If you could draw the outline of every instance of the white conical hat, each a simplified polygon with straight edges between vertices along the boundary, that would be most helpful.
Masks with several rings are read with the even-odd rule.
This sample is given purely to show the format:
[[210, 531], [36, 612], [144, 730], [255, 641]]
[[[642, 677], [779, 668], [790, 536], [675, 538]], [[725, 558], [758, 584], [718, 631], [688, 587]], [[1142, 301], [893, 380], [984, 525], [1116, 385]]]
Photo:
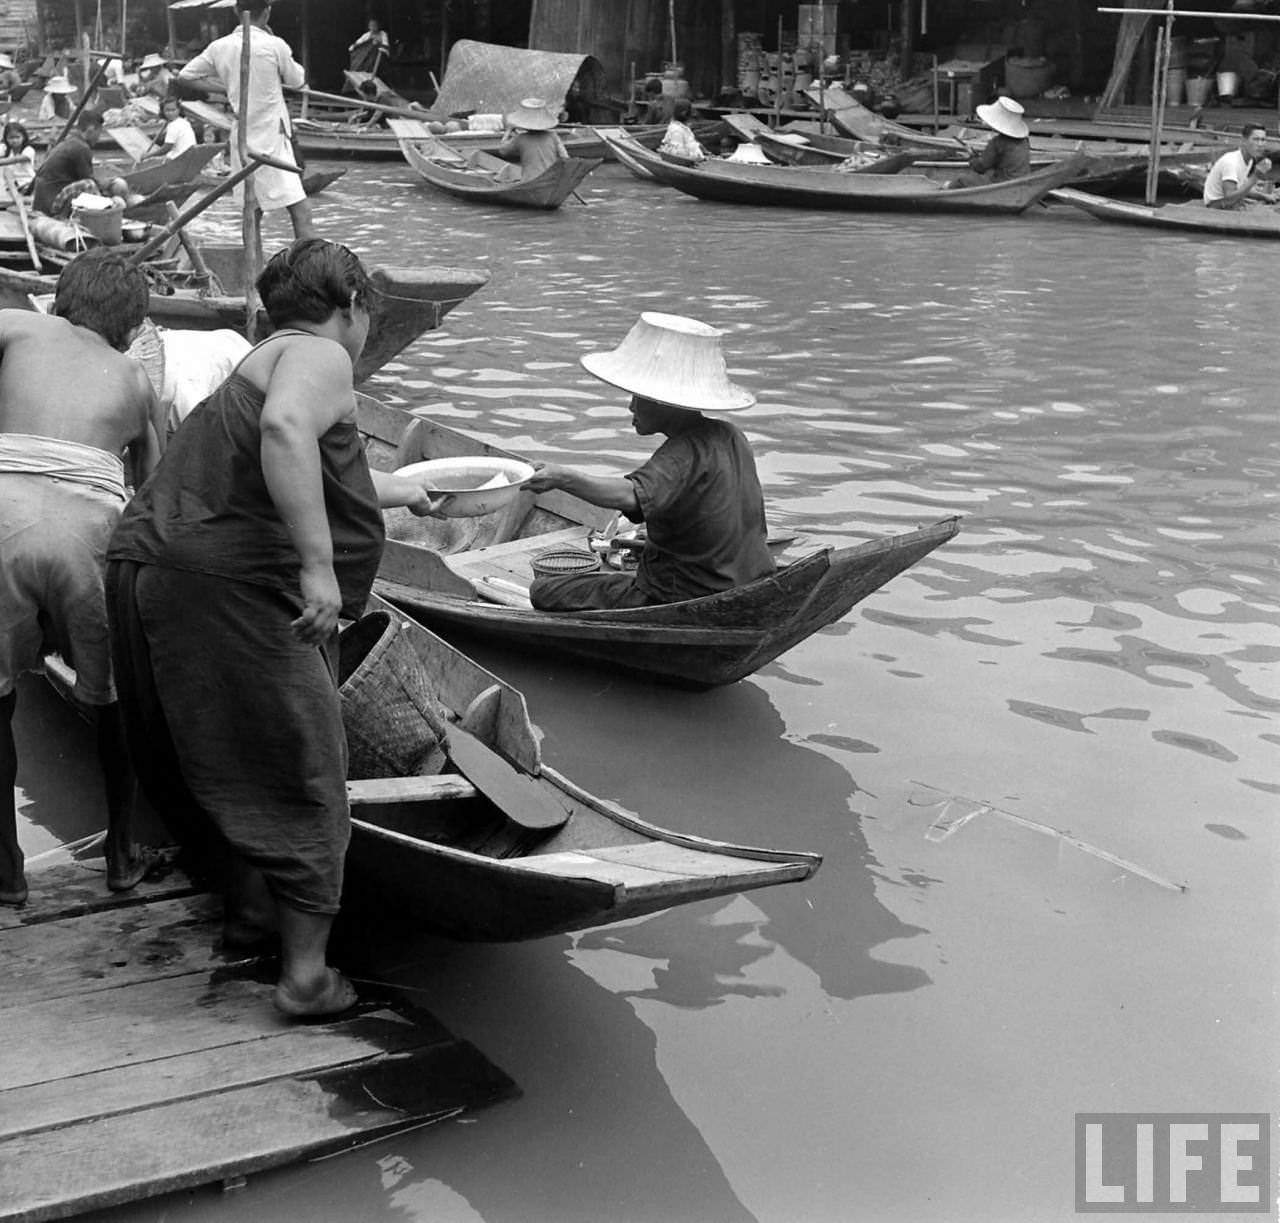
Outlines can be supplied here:
[[720, 344], [723, 331], [687, 317], [645, 311], [616, 349], [608, 352], [587, 354], [580, 363], [595, 376], [630, 393], [666, 405], [698, 411], [718, 412], [744, 409], [755, 403], [754, 395], [729, 380]]
[[551, 130], [557, 126], [557, 119], [544, 99], [534, 97], [530, 97], [522, 100], [517, 108], [506, 115], [506, 123], [511, 127], [530, 131]]
[[1029, 137], [1029, 129], [1024, 118], [1024, 108], [1015, 100], [1006, 96], [1000, 96], [991, 104], [976, 106], [975, 111], [979, 119], [998, 132], [1015, 139], [1022, 139]]
[[51, 77], [48, 79], [44, 87], [44, 93], [61, 94], [69, 94], [75, 92], [75, 88], [70, 82], [66, 76], [59, 75]]

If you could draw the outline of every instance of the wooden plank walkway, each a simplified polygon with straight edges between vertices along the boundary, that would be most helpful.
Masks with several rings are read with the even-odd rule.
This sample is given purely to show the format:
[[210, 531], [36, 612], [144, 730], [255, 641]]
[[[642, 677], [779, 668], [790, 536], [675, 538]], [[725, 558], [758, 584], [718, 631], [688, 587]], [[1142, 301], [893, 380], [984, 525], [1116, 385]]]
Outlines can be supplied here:
[[71, 863], [30, 875], [31, 901], [24, 909], [0, 908], [0, 1022], [0, 1219], [34, 1223], [204, 1184], [232, 1181], [251, 1172], [338, 1150], [518, 1094], [514, 1084], [470, 1045], [457, 1039], [427, 1013], [393, 999], [367, 1000], [339, 1021], [299, 1023], [277, 1014], [270, 1001], [277, 965], [261, 957], [236, 958], [219, 950], [220, 900], [196, 890], [180, 871], [119, 897], [106, 892], [102, 875]]

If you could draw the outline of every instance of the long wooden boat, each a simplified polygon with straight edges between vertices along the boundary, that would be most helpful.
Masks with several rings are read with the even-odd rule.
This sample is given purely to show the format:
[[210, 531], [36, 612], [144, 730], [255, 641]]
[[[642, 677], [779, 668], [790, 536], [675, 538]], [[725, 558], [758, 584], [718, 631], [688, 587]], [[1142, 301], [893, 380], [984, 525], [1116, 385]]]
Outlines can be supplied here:
[[391, 123], [406, 161], [428, 185], [455, 197], [473, 202], [551, 210], [558, 208], [588, 175], [601, 164], [602, 160], [571, 157], [555, 162], [533, 178], [505, 181], [496, 169], [473, 167], [467, 158], [429, 134], [423, 125], [414, 121], [391, 119]]
[[[471, 941], [516, 941], [602, 925], [689, 903], [811, 877], [821, 863], [821, 855], [750, 847], [713, 841], [657, 827], [612, 802], [598, 798], [545, 763], [522, 694], [375, 596], [369, 609], [388, 613], [401, 627], [401, 642], [412, 649], [452, 727], [462, 726], [492, 752], [519, 774], [518, 783], [536, 791], [528, 799], [564, 813], [560, 827], [534, 831], [506, 817], [477, 771], [351, 781], [352, 833], [346, 868], [347, 890], [354, 902], [390, 906], [432, 931]], [[506, 809], [520, 816], [518, 797]]]
[[[534, 557], [550, 548], [587, 547], [591, 536], [608, 528], [615, 516], [559, 490], [535, 496], [525, 493], [506, 510], [478, 519], [443, 519], [388, 515], [388, 541], [375, 590], [436, 628], [448, 626], [572, 656], [687, 687], [708, 688], [741, 680], [846, 613], [857, 603], [956, 534], [959, 522], [952, 517], [921, 529], [844, 548], [820, 548], [780, 567], [773, 576], [721, 594], [676, 603], [632, 609], [548, 613], [534, 610], [513, 591], [528, 591]], [[419, 459], [479, 454], [520, 457], [420, 415], [406, 413], [360, 396], [358, 413], [371, 463], [388, 470]]]
[[1053, 189], [1074, 180], [1087, 160], [1082, 154], [1022, 178], [974, 187], [947, 189], [942, 183], [919, 175], [899, 174], [848, 174], [822, 167], [760, 165], [712, 159], [687, 167], [648, 150], [606, 137], [660, 182], [697, 198], [728, 203], [824, 209], [972, 213], [1015, 216], [1035, 204]]
[[[370, 294], [370, 337], [354, 371], [359, 382], [384, 366], [421, 335], [440, 326], [447, 314], [488, 282], [487, 270], [428, 266], [379, 268], [370, 273], [375, 291]], [[243, 332], [247, 323], [244, 294], [209, 292], [175, 283], [151, 290], [149, 309], [151, 320], [162, 327], [201, 330], [228, 328]], [[31, 308], [31, 298], [52, 294], [56, 290], [57, 275], [0, 263], [0, 307]], [[202, 248], [210, 267], [237, 265], [243, 258], [240, 248]], [[263, 335], [271, 329], [262, 315]], [[225, 283], [237, 282], [228, 274]]]
[[1051, 191], [1049, 198], [1070, 205], [1104, 221], [1153, 228], [1254, 238], [1280, 239], [1280, 215], [1274, 206], [1259, 204], [1236, 209], [1212, 209], [1200, 202], [1148, 205], [1118, 200], [1070, 188]]

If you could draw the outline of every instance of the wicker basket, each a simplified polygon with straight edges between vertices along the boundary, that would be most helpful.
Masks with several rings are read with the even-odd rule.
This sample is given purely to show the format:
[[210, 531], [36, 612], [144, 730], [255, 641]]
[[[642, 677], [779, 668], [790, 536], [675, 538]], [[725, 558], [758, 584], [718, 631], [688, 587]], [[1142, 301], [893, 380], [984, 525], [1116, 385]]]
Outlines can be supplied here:
[[444, 712], [428, 688], [426, 674], [408, 637], [408, 626], [383, 611], [373, 611], [340, 633], [339, 694], [348, 747], [348, 778], [353, 779], [418, 775], [427, 771], [434, 749], [447, 739]]
[[544, 576], [579, 575], [594, 572], [601, 568], [601, 559], [598, 554], [588, 550], [577, 548], [552, 548], [536, 554], [531, 560], [531, 566], [535, 575]]

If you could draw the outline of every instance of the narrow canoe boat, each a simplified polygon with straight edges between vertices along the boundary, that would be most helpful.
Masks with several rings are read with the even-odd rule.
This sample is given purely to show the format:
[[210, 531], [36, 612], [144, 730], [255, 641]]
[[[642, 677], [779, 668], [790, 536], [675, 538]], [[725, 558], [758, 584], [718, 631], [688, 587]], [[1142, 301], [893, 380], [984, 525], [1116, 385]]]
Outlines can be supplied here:
[[[370, 295], [371, 319], [369, 340], [354, 370], [358, 382], [374, 373], [425, 332], [439, 327], [447, 314], [488, 282], [489, 274], [484, 270], [427, 266], [419, 268], [381, 268], [370, 273], [376, 291]], [[150, 296], [149, 317], [161, 327], [200, 330], [227, 328], [243, 332], [246, 325], [246, 304], [244, 294], [213, 293], [175, 284], [166, 292], [154, 287]], [[7, 263], [0, 267], [0, 307], [31, 308], [31, 298], [52, 294], [56, 289], [57, 273], [41, 273]], [[221, 252], [215, 247], [204, 247], [205, 258], [216, 268], [222, 253], [227, 255], [226, 263], [237, 263], [244, 253], [237, 248]]]
[[637, 146], [607, 138], [660, 182], [697, 198], [728, 203], [824, 209], [972, 213], [1007, 215], [1020, 214], [1043, 198], [1049, 191], [1075, 179], [1087, 159], [1081, 154], [1022, 178], [979, 186], [949, 190], [942, 183], [914, 174], [849, 174], [823, 167], [760, 165], [712, 159], [688, 167]]
[[500, 168], [511, 168], [509, 163], [499, 162], [497, 166], [472, 165], [471, 160], [434, 137], [419, 122], [393, 119], [390, 123], [398, 138], [406, 161], [428, 184], [453, 196], [467, 201], [551, 210], [558, 208], [588, 175], [601, 164], [601, 159], [583, 159], [572, 157], [557, 161], [533, 178], [508, 180], [502, 178]]
[[[375, 590], [435, 628], [450, 626], [572, 656], [686, 687], [708, 688], [741, 680], [849, 611], [857, 603], [953, 536], [959, 528], [954, 517], [921, 529], [844, 548], [821, 548], [780, 567], [771, 577], [719, 594], [677, 603], [630, 609], [550, 613], [532, 610], [526, 598], [534, 556], [551, 548], [586, 547], [592, 534], [609, 528], [614, 516], [560, 490], [536, 496], [524, 492], [504, 511], [476, 519], [440, 519], [388, 514], [388, 540]], [[358, 415], [371, 463], [386, 470], [422, 459], [478, 454], [519, 457], [440, 423], [359, 397]]]
[[[354, 902], [394, 907], [429, 930], [470, 941], [516, 941], [607, 924], [684, 904], [811, 877], [821, 863], [821, 855], [754, 848], [706, 840], [656, 827], [613, 803], [594, 796], [543, 762], [522, 694], [375, 596], [369, 609], [387, 611], [402, 627], [404, 644], [412, 648], [451, 724], [460, 724], [515, 770], [522, 785], [536, 787], [536, 802], [559, 808], [567, 817], [559, 828], [533, 832], [506, 818], [477, 772], [382, 778], [349, 782], [353, 831], [346, 866], [347, 890]], [[506, 808], [519, 815], [516, 799]]]
[[1063, 188], [1050, 193], [1050, 199], [1068, 204], [1104, 221], [1188, 232], [1218, 234], [1242, 237], [1280, 239], [1280, 212], [1272, 205], [1256, 204], [1237, 209], [1212, 209], [1199, 202], [1149, 206], [1109, 198], [1071, 188]]

